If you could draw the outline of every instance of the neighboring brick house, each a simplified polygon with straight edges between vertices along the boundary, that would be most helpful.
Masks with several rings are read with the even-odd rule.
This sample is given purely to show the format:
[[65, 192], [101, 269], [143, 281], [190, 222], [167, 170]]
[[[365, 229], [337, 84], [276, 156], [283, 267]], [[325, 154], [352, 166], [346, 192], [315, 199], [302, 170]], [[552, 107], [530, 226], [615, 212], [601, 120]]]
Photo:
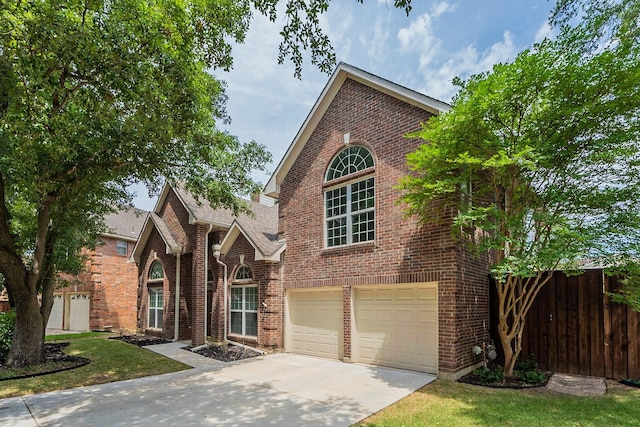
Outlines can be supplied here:
[[[286, 351], [356, 362], [436, 373], [445, 378], [457, 378], [479, 364], [480, 358], [472, 354], [472, 347], [488, 340], [488, 259], [472, 257], [450, 232], [453, 212], [437, 224], [420, 227], [414, 219], [406, 218], [399, 200], [398, 179], [409, 173], [405, 157], [425, 141], [404, 137], [408, 133], [417, 130], [434, 115], [449, 109], [448, 105], [348, 65], [340, 63], [265, 188], [265, 194], [279, 201], [271, 208], [253, 202], [255, 217], [234, 218], [227, 212], [212, 209], [205, 203], [199, 205], [188, 193], [166, 186], [144, 229], [133, 256], [140, 269], [139, 325], [168, 337], [191, 340], [194, 346], [205, 342], [205, 334], [215, 340], [226, 338], [263, 347], [282, 348]], [[181, 288], [177, 305], [175, 287]], [[174, 322], [178, 305], [179, 325]]]
[[86, 266], [78, 276], [63, 276], [66, 286], [54, 291], [54, 303], [47, 327], [53, 329], [76, 330], [107, 330], [136, 331], [137, 273], [137, 266], [128, 259], [134, 247], [147, 214], [146, 210], [130, 209], [107, 215], [105, 219], [108, 231], [101, 235], [101, 243], [93, 251], [89, 251]]

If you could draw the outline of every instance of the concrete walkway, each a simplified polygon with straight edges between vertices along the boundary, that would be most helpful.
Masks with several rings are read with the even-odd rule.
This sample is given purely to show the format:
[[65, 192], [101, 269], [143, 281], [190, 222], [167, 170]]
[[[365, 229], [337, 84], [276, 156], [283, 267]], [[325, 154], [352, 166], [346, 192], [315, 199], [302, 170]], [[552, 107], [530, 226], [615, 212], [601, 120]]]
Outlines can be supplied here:
[[180, 342], [149, 347], [149, 349], [176, 359], [196, 369], [138, 379], [29, 396], [0, 400], [0, 425], [23, 426], [157, 426], [190, 425], [321, 426], [348, 426], [389, 405], [434, 380], [435, 376], [421, 373], [350, 364], [324, 359], [282, 353], [229, 363], [224, 363], [179, 349]]

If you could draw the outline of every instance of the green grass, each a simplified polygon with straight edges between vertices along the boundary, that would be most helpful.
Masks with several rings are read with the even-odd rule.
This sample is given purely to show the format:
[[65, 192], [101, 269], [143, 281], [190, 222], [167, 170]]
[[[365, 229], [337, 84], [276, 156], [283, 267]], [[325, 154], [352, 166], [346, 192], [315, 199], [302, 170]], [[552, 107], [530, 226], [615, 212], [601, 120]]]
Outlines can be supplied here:
[[74, 333], [54, 335], [47, 335], [45, 338], [45, 342], [64, 341], [69, 341], [73, 340], [86, 338], [105, 337], [114, 336], [114, 334], [109, 332], [84, 332], [80, 333]]
[[78, 333], [72, 336], [62, 335], [55, 336], [56, 341], [69, 341], [70, 345], [64, 349], [67, 354], [84, 357], [90, 359], [91, 363], [83, 367], [67, 371], [24, 379], [9, 380], [0, 382], [0, 398], [19, 396], [50, 391], [61, 390], [82, 386], [98, 384], [172, 372], [189, 369], [188, 366], [147, 350], [116, 340], [104, 339], [105, 333], [99, 333], [98, 338], [93, 335], [82, 337]]
[[528, 390], [495, 389], [439, 380], [423, 388], [357, 424], [357, 426], [398, 426], [552, 426], [637, 426], [640, 419], [640, 390], [618, 385], [611, 386], [606, 395], [595, 397], [579, 397], [563, 395], [551, 392], [543, 388]]

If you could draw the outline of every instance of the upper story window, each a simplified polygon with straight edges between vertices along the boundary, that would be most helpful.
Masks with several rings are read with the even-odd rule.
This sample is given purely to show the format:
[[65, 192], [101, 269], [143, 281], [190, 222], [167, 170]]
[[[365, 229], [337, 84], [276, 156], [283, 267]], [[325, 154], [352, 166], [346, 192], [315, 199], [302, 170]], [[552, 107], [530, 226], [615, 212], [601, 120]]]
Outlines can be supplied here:
[[[373, 157], [365, 147], [359, 146], [350, 146], [338, 153], [328, 168], [326, 176], [325, 205], [325, 241], [326, 247], [336, 247], [375, 240], [375, 180], [373, 176], [357, 174], [374, 166]], [[330, 181], [340, 178], [348, 179], [351, 174], [355, 175], [353, 180], [333, 187]]]
[[117, 240], [116, 243], [116, 253], [119, 255], [127, 255], [128, 251], [127, 241], [121, 240]]
[[149, 271], [149, 280], [151, 281], [158, 280], [162, 280], [164, 277], [164, 273], [162, 264], [160, 261], [156, 260], [152, 264]]
[[343, 150], [335, 157], [327, 171], [326, 178], [326, 182], [373, 167], [374, 164], [372, 155], [365, 147], [354, 145]]
[[236, 281], [249, 281], [253, 279], [251, 268], [245, 265], [241, 265], [236, 272], [234, 279]]

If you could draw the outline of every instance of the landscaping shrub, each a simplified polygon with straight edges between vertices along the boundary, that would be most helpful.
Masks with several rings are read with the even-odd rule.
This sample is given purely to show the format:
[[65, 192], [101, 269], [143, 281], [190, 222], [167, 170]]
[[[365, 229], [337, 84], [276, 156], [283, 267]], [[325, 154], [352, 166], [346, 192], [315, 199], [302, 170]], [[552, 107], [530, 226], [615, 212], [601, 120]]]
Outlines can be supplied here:
[[528, 384], [541, 384], [545, 382], [547, 378], [545, 373], [539, 370], [539, 366], [535, 359], [535, 355], [530, 354], [527, 360], [518, 360], [514, 368], [514, 374], [524, 382]]
[[8, 312], [0, 312], [0, 364], [4, 363], [5, 360], [11, 347], [11, 343], [16, 320], [15, 311], [12, 310]]
[[480, 368], [473, 371], [473, 374], [477, 376], [481, 380], [483, 384], [488, 384], [500, 381], [504, 378], [504, 372], [502, 366], [497, 365], [492, 368]]

